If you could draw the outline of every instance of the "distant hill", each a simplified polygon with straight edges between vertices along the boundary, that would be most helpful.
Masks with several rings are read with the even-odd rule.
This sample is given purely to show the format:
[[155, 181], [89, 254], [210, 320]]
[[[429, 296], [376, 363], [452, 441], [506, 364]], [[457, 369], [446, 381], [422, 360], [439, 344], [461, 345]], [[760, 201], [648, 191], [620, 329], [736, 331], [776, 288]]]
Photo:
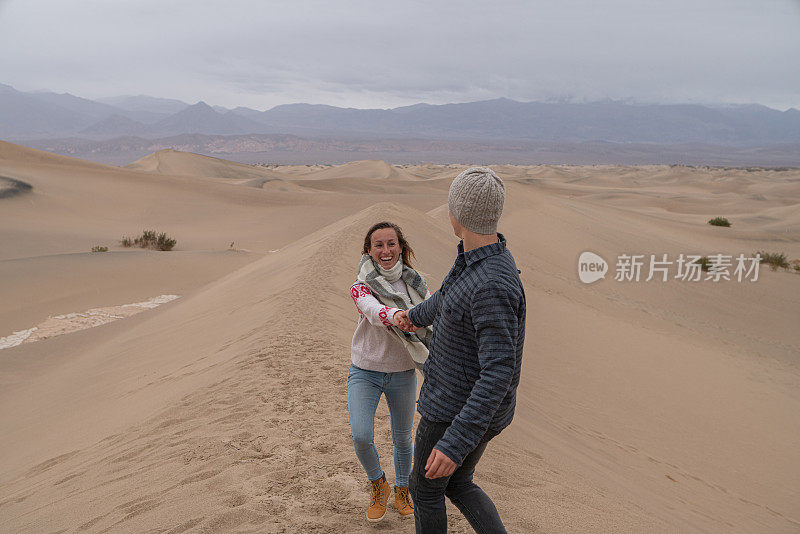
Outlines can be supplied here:
[[124, 116], [116, 114], [112, 114], [106, 118], [84, 129], [80, 133], [93, 136], [110, 137], [114, 137], [133, 134], [138, 135], [145, 134], [148, 130], [148, 126]]
[[96, 101], [103, 103], [128, 111], [146, 113], [163, 118], [169, 115], [176, 113], [189, 106], [188, 103], [175, 99], [159, 98], [145, 95], [129, 96], [124, 96], [100, 98]]
[[647, 105], [608, 101], [580, 104], [521, 102], [504, 99], [460, 104], [432, 105], [423, 104], [387, 110], [369, 110], [302, 104], [279, 106], [262, 113], [261, 121], [273, 131], [305, 135], [366, 134], [393, 137], [418, 137], [448, 139], [523, 140], [576, 142], [591, 141], [662, 143], [706, 143], [728, 145], [757, 145], [800, 141], [800, 112], [794, 109], [782, 112], [758, 105], [715, 107], [695, 105]]
[[254, 133], [262, 132], [265, 128], [262, 124], [232, 112], [220, 113], [204, 102], [199, 102], [196, 104], [188, 107], [158, 122], [150, 127], [150, 132], [164, 135], [186, 133], [219, 134]]
[[79, 136], [100, 140], [121, 136], [136, 136], [153, 139], [182, 134], [234, 135], [251, 134], [287, 134], [314, 138], [363, 140], [416, 139], [452, 141], [566, 143], [636, 143], [666, 145], [699, 144], [735, 147], [780, 145], [800, 143], [800, 111], [792, 109], [783, 112], [760, 105], [709, 106], [690, 104], [663, 105], [630, 103], [610, 100], [586, 103], [560, 103], [520, 102], [503, 98], [477, 102], [439, 105], [421, 104], [390, 109], [361, 109], [305, 104], [280, 105], [265, 111], [239, 107], [230, 110], [200, 102], [190, 106], [180, 101], [143, 96], [114, 97], [93, 101], [67, 94], [20, 92], [9, 86], [0, 86], [0, 137], [22, 140]]
[[97, 121], [119, 112], [117, 108], [103, 103], [75, 96], [69, 93], [37, 92], [26, 93], [29, 97], [42, 102], [68, 110], [80, 116], [83, 121], [89, 120]]
[[96, 119], [92, 117], [87, 117], [78, 112], [36, 97], [32, 95], [20, 92], [9, 86], [0, 85], [0, 138], [11, 138], [22, 135], [45, 137], [53, 134], [70, 132], [86, 127]]

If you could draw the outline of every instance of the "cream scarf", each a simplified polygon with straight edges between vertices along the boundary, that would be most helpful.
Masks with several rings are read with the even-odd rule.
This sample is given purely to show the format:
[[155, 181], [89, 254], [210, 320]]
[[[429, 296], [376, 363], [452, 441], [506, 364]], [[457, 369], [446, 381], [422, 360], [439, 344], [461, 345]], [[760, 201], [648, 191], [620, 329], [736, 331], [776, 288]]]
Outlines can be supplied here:
[[[375, 297], [384, 305], [407, 310], [431, 296], [423, 279], [418, 272], [404, 264], [401, 257], [392, 268], [387, 270], [377, 265], [369, 255], [363, 254], [359, 265], [357, 275], [357, 283], [364, 283], [369, 287]], [[411, 356], [417, 368], [421, 371], [428, 356], [428, 347], [432, 332], [431, 327], [423, 327], [413, 333], [405, 332], [393, 325], [389, 328], [401, 340]], [[389, 283], [402, 279], [406, 284], [409, 295], [398, 293]]]

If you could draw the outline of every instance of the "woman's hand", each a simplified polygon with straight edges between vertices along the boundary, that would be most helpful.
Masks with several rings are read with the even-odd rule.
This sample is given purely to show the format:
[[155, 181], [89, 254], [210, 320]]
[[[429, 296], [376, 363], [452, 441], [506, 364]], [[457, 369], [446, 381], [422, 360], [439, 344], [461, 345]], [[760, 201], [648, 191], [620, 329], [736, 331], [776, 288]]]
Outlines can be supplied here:
[[394, 314], [393, 319], [394, 322], [397, 327], [404, 331], [410, 332], [414, 332], [418, 330], [418, 327], [414, 326], [408, 317], [408, 310], [400, 310]]

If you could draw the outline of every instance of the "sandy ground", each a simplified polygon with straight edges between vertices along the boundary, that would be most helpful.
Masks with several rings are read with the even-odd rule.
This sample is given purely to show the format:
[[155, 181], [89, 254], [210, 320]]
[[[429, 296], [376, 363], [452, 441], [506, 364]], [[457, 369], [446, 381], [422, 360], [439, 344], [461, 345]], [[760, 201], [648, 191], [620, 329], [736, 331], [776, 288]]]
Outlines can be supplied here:
[[65, 314], [52, 316], [34, 327], [15, 332], [11, 335], [0, 339], [0, 349], [13, 347], [25, 343], [30, 343], [98, 326], [129, 317], [179, 298], [179, 295], [159, 295], [144, 301], [90, 309], [82, 312], [73, 312]]
[[[351, 447], [344, 386], [356, 313], [348, 294], [366, 228], [377, 220], [390, 219], [403, 226], [434, 289], [452, 264], [456, 241], [447, 221], [447, 187], [462, 166], [392, 166], [374, 160], [333, 167], [259, 168], [171, 151], [162, 151], [124, 169], [56, 156], [0, 142], [0, 175], [32, 185], [31, 190], [0, 199], [0, 337], [60, 315], [172, 294], [182, 297], [112, 323], [0, 350], [0, 530], [11, 532], [338, 532], [413, 531], [413, 522], [391, 513], [376, 527], [362, 520], [369, 488]], [[800, 532], [800, 338], [800, 274], [761, 267], [757, 282], [615, 281], [614, 264], [619, 254], [748, 254], [760, 249], [800, 258], [800, 172], [668, 167], [497, 166], [508, 185], [508, 200], [501, 226], [521, 270], [528, 303], [528, 332], [515, 422], [491, 444], [476, 476], [499, 508], [510, 532]], [[122, 249], [119, 238], [149, 228], [165, 231], [179, 241], [173, 252]], [[586, 286], [577, 279], [577, 256], [590, 249], [611, 263], [607, 279]], [[390, 482], [393, 478], [387, 409], [380, 404], [375, 438]], [[470, 532], [468, 524], [451, 509], [451, 532]], [[711, 227], [705, 222], [716, 215], [730, 218], [733, 228]], [[93, 245], [109, 245], [109, 253], [89, 253]]]

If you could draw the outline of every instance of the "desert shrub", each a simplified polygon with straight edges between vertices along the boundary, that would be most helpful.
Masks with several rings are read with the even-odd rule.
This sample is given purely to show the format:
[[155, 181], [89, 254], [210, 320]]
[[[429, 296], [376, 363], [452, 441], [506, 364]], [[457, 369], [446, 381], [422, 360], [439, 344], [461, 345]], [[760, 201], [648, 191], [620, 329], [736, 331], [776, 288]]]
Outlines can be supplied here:
[[779, 266], [783, 268], [788, 269], [789, 265], [786, 255], [783, 253], [769, 253], [765, 251], [759, 251], [756, 253], [761, 255], [761, 263], [765, 263], [769, 265], [772, 270], [776, 270]]
[[92, 246], [91, 252], [107, 252], [109, 247], [97, 245], [93, 247]]
[[696, 263], [700, 265], [702, 271], [708, 271], [711, 265], [711, 262], [709, 258], [705, 256], [702, 256], [702, 257], [698, 259]]
[[164, 251], [168, 251], [173, 249], [177, 242], [175, 239], [171, 238], [165, 233], [158, 233], [153, 230], [144, 230], [141, 235], [132, 239], [128, 237], [123, 237], [121, 241], [122, 246], [129, 247], [136, 246], [143, 248], [154, 249]]
[[708, 224], [716, 226], [729, 227], [731, 226], [731, 223], [725, 218], [719, 217], [714, 218], [708, 221]]
[[167, 236], [165, 232], [158, 235], [156, 242], [156, 249], [163, 251], [168, 251], [172, 249], [176, 244], [176, 240]]
[[155, 231], [151, 230], [144, 230], [141, 236], [134, 238], [134, 244], [142, 248], [155, 248], [157, 240], [157, 236]]

